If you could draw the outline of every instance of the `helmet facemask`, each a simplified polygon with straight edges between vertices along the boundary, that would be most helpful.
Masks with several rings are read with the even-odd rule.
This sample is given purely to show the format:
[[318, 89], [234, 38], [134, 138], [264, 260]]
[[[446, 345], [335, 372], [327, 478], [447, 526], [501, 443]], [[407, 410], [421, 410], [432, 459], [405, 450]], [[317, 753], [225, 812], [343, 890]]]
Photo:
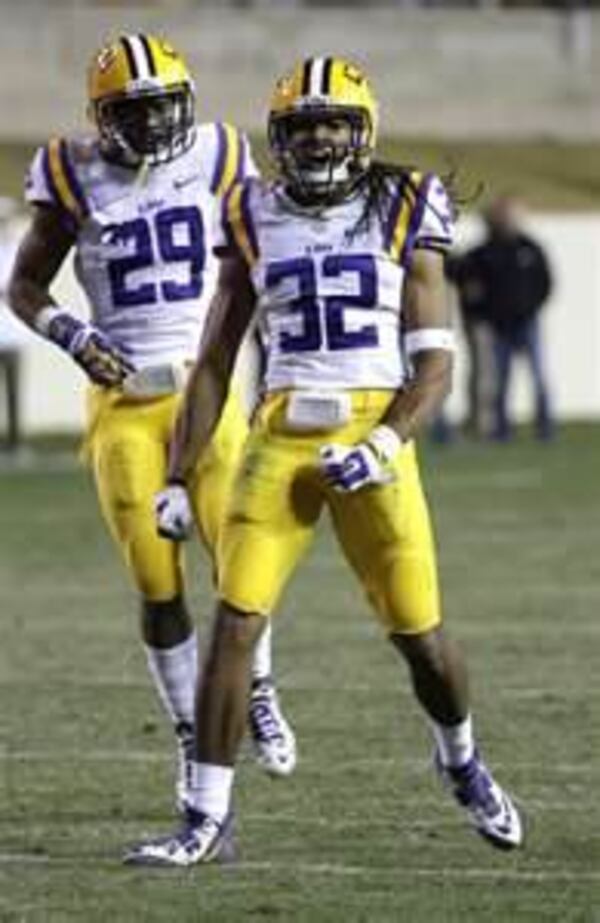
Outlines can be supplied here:
[[182, 84], [170, 88], [118, 95], [99, 100], [94, 105], [95, 118], [104, 155], [109, 159], [128, 167], [136, 167], [145, 162], [151, 166], [166, 163], [176, 158], [190, 147], [194, 139], [194, 97], [190, 86]]
[[368, 169], [372, 153], [370, 142], [371, 128], [369, 116], [364, 109], [349, 107], [325, 105], [306, 107], [294, 112], [272, 113], [269, 120], [269, 140], [272, 154], [291, 194], [303, 204], [334, 204], [341, 201], [351, 193]]

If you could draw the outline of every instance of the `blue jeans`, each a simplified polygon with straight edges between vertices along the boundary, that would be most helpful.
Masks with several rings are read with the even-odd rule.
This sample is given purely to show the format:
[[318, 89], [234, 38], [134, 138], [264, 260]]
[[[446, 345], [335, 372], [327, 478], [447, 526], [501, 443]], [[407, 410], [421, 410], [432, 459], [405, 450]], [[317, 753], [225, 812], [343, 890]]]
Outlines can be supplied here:
[[554, 424], [551, 413], [549, 396], [543, 367], [539, 321], [536, 317], [519, 325], [509, 333], [494, 332], [494, 354], [497, 378], [497, 389], [494, 404], [495, 415], [493, 437], [500, 440], [508, 440], [511, 434], [511, 425], [507, 410], [509, 385], [513, 358], [518, 354], [522, 354], [529, 365], [534, 392], [535, 408], [535, 424], [536, 434], [539, 439], [550, 439], [554, 432]]

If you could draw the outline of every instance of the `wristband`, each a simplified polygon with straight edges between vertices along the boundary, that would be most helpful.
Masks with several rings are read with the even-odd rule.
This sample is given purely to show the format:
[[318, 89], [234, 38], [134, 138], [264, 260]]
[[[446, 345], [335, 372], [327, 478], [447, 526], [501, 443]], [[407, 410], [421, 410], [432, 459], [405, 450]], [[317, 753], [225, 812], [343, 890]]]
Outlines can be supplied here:
[[70, 354], [74, 356], [86, 341], [87, 337], [88, 325], [75, 317], [67, 311], [60, 309], [54, 305], [48, 305], [39, 311], [34, 321], [35, 328], [41, 335], [55, 343]]
[[380, 424], [373, 429], [368, 437], [367, 442], [374, 451], [376, 456], [379, 461], [385, 464], [389, 463], [401, 449], [403, 443], [401, 438], [396, 431], [386, 424]]
[[54, 320], [65, 313], [55, 305], [49, 304], [39, 310], [34, 319], [33, 326], [38, 333], [47, 338], [51, 338], [50, 333], [50, 328]]
[[404, 344], [406, 351], [409, 356], [416, 353], [432, 349], [439, 349], [453, 352], [455, 348], [455, 342], [453, 330], [446, 328], [422, 328], [409, 331], [404, 335]]

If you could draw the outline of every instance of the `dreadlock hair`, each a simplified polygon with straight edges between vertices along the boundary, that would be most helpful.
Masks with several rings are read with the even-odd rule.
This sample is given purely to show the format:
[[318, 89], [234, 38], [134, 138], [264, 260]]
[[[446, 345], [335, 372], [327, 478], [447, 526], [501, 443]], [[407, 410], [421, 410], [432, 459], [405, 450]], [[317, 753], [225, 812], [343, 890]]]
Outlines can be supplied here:
[[[412, 177], [416, 169], [413, 165], [395, 164], [374, 159], [360, 181], [366, 193], [364, 208], [352, 231], [354, 235], [369, 228], [374, 220], [384, 225], [395, 189], [399, 187], [404, 196], [410, 196], [417, 202], [422, 193]], [[453, 167], [441, 177], [453, 210], [453, 218], [457, 217], [462, 207], [475, 201], [481, 193], [481, 186], [477, 187], [473, 193], [465, 194], [458, 189], [458, 171]], [[425, 206], [435, 211], [434, 207], [428, 201]]]

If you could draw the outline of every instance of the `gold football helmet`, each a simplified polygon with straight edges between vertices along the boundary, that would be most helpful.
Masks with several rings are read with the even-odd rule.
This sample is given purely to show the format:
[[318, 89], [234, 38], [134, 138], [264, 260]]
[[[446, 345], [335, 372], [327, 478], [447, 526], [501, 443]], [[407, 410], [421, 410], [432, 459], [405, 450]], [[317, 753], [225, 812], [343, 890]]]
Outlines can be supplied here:
[[184, 59], [171, 45], [159, 38], [149, 35], [137, 34], [123, 36], [101, 48], [95, 55], [88, 70], [88, 91], [90, 115], [97, 128], [104, 156], [125, 166], [137, 167], [144, 161], [154, 165], [172, 160], [191, 146], [195, 131], [194, 102], [194, 85]]
[[347, 196], [365, 174], [371, 162], [377, 137], [377, 103], [366, 76], [359, 67], [347, 60], [336, 57], [311, 58], [299, 63], [277, 82], [270, 105], [268, 128], [270, 150], [276, 165], [290, 191], [301, 201], [323, 203], [337, 201]]

